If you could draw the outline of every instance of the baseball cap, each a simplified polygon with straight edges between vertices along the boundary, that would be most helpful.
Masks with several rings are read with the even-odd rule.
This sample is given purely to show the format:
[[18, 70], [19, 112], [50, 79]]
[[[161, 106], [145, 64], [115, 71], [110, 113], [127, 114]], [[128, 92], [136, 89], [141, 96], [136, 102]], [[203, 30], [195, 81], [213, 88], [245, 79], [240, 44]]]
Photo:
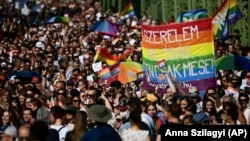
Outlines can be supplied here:
[[17, 136], [17, 130], [15, 126], [11, 125], [7, 127], [4, 131], [0, 131], [0, 133], [9, 135], [10, 136], [14, 138], [18, 137]]

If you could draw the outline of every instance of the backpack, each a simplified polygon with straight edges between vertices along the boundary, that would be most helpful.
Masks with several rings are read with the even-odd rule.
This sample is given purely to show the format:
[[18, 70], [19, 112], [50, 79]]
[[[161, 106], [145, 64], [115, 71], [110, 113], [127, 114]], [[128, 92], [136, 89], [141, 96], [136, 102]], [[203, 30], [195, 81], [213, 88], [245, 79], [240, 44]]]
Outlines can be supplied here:
[[59, 134], [60, 132], [60, 131], [66, 126], [63, 126], [57, 130], [58, 132]]

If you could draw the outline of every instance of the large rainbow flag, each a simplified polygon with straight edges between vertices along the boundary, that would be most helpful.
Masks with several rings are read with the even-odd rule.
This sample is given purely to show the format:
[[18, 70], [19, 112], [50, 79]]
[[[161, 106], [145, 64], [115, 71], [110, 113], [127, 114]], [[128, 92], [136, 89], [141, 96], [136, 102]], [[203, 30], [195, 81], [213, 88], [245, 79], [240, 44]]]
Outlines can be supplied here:
[[225, 0], [220, 6], [214, 14], [213, 14], [212, 18], [213, 18], [212, 22], [213, 24], [212, 28], [213, 30], [214, 36], [221, 38], [219, 39], [224, 39], [228, 37], [229, 33], [229, 25], [234, 23], [239, 20], [243, 17], [243, 15], [240, 10], [237, 4], [236, 0]]
[[[215, 78], [216, 74], [215, 61], [213, 37], [212, 29], [211, 18], [204, 19], [188, 22], [177, 24], [171, 24], [158, 26], [154, 26], [142, 25], [142, 44], [143, 64], [143, 68], [146, 72], [150, 79], [148, 83], [158, 83], [163, 81], [160, 76], [162, 75], [162, 71], [157, 64], [158, 61], [165, 59], [167, 65], [165, 71], [171, 76], [176, 77], [183, 87], [185, 92], [190, 86], [197, 86], [201, 91], [205, 91], [210, 85], [216, 87], [216, 80]], [[167, 83], [166, 79], [163, 83]]]

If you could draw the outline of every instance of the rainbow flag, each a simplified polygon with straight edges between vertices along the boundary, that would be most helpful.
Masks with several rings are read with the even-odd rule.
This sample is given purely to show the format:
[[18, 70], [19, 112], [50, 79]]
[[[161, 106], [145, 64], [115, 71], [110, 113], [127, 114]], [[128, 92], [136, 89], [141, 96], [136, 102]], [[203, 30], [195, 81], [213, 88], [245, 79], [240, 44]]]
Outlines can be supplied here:
[[182, 13], [181, 14], [178, 18], [177, 21], [177, 23], [188, 22], [204, 18], [208, 18], [208, 16], [207, 9], [200, 9], [198, 10], [187, 11]]
[[167, 84], [167, 80], [162, 80], [161, 73], [162, 75], [162, 71], [157, 63], [161, 60], [165, 60], [167, 65], [165, 69], [169, 76], [174, 77], [182, 84], [184, 91], [188, 91], [188, 87], [195, 86], [200, 90], [204, 91], [210, 86], [216, 87], [216, 72], [215, 63], [214, 44], [214, 40], [212, 32], [212, 25], [211, 18], [206, 18], [198, 20], [176, 24], [172, 24], [156, 26], [142, 25], [142, 50], [143, 68], [146, 72], [150, 72], [150, 80], [148, 80], [150, 86], [153, 86], [153, 84], [157, 84], [160, 82]]
[[137, 80], [143, 80], [145, 77], [146, 72], [144, 71], [140, 71], [142, 72], [138, 72], [137, 75]]
[[130, 1], [129, 4], [121, 11], [120, 15], [123, 16], [131, 17], [135, 16], [134, 8], [132, 3]]
[[162, 80], [166, 79], [166, 74], [160, 74], [159, 78], [158, 76], [159, 81], [164, 81]]
[[121, 56], [118, 57], [113, 55], [106, 50], [105, 48], [101, 47], [99, 48], [98, 48], [97, 52], [94, 58], [94, 62], [100, 61], [104, 61], [108, 63], [107, 64], [111, 66], [112, 65], [120, 61], [130, 54], [131, 54], [131, 53], [133, 50], [133, 48], [131, 48], [125, 51], [124, 52]]
[[106, 68], [102, 69], [99, 73], [99, 77], [102, 79], [106, 79], [110, 77], [111, 77], [111, 73], [109, 68]]
[[221, 39], [225, 39], [228, 37], [229, 33], [229, 25], [234, 23], [242, 18], [243, 16], [237, 4], [236, 0], [225, 0], [213, 15], [212, 18], [212, 27], [214, 36], [218, 37]]

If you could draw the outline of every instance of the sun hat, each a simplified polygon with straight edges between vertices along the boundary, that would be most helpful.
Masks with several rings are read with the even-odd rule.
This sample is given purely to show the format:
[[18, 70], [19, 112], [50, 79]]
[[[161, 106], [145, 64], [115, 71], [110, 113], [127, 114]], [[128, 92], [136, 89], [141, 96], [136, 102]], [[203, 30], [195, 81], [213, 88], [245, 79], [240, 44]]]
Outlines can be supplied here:
[[91, 106], [90, 107], [88, 113], [89, 119], [94, 120], [98, 122], [106, 122], [112, 118], [112, 116], [111, 112], [108, 108], [103, 105], [96, 104]]
[[0, 133], [9, 135], [10, 136], [14, 138], [18, 137], [17, 136], [17, 130], [15, 126], [11, 125], [7, 127], [4, 131], [0, 131]]

